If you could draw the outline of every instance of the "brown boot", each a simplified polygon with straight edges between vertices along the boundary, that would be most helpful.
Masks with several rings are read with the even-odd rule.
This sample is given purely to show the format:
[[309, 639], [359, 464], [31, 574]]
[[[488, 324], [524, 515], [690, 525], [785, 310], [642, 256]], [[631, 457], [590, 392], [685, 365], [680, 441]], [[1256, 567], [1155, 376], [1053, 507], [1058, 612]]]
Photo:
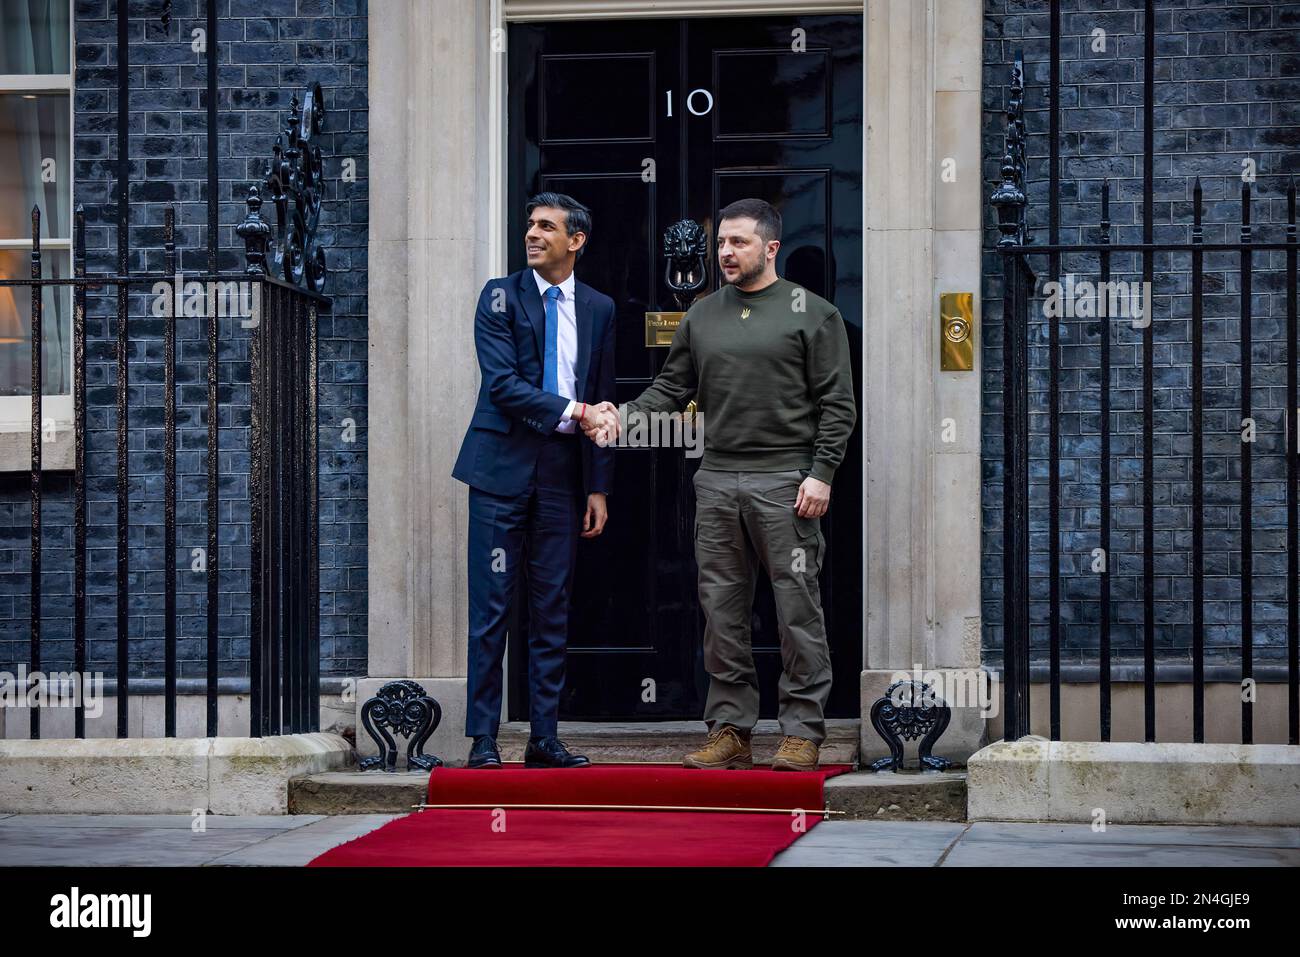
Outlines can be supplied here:
[[819, 758], [819, 747], [810, 740], [794, 736], [786, 736], [782, 739], [771, 765], [772, 771], [817, 771]]
[[707, 744], [701, 750], [688, 754], [682, 761], [684, 767], [702, 769], [752, 769], [753, 763], [749, 736], [732, 725], [722, 724], [709, 733]]

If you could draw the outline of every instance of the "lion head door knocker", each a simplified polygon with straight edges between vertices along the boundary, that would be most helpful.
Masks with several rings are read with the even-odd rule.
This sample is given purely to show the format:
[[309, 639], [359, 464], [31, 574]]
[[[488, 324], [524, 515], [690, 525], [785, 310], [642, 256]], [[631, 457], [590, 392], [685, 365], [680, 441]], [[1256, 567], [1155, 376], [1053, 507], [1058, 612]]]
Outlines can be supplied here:
[[670, 226], [664, 233], [663, 255], [666, 260], [664, 278], [666, 286], [671, 290], [680, 310], [685, 311], [694, 295], [707, 283], [708, 238], [704, 229], [693, 220], [684, 219]]
[[949, 724], [951, 712], [947, 704], [936, 697], [931, 686], [920, 681], [902, 680], [889, 685], [884, 696], [874, 703], [870, 711], [870, 719], [874, 728], [890, 748], [890, 756], [878, 759], [870, 765], [870, 770], [877, 771], [888, 768], [896, 772], [903, 770], [904, 740], [922, 739], [918, 748], [919, 767], [915, 770], [946, 770], [953, 765], [949, 759], [932, 756], [931, 749]]
[[671, 345], [673, 337], [695, 294], [704, 288], [708, 281], [708, 237], [704, 229], [693, 220], [685, 219], [672, 224], [665, 232], [663, 238], [664, 282], [678, 307], [676, 311], [646, 312], [645, 347], [663, 347]]
[[419, 769], [429, 771], [444, 764], [438, 757], [423, 754], [423, 746], [441, 722], [442, 709], [436, 700], [429, 696], [421, 685], [411, 680], [397, 680], [384, 684], [376, 695], [362, 706], [361, 717], [364, 728], [377, 745], [380, 754], [365, 758], [360, 763], [360, 770], [365, 771], [378, 766], [387, 772], [396, 772], [396, 744], [390, 731], [408, 738], [406, 750], [408, 771]]
[[[676, 312], [646, 312], [645, 343], [647, 347], [670, 346], [677, 329], [696, 294], [706, 286], [708, 279], [709, 240], [705, 229], [692, 219], [683, 219], [669, 226], [663, 236], [664, 281], [678, 307]], [[694, 422], [698, 411], [695, 400], [690, 400], [682, 416], [684, 422]]]

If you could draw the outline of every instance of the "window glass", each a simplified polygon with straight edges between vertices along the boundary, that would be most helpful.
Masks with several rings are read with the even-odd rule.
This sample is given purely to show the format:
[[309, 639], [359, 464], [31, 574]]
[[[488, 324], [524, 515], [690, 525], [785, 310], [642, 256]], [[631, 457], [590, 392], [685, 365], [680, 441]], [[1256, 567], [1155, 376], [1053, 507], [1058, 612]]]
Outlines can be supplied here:
[[70, 5], [68, 0], [0, 0], [0, 74], [66, 74], [71, 72], [69, 65], [69, 23]]
[[68, 239], [70, 235], [71, 172], [69, 142], [69, 99], [67, 93], [0, 93], [0, 239], [31, 238], [30, 211], [35, 204], [40, 206], [42, 217], [42, 236]]
[[[0, 286], [0, 396], [31, 395], [31, 287]], [[43, 292], [42, 336], [43, 342], [42, 395], [68, 394], [71, 390], [71, 290], [66, 287], [44, 287]], [[30, 278], [31, 255], [29, 250], [0, 249], [0, 279]], [[70, 274], [70, 253], [66, 250], [42, 249], [42, 278], [67, 278]]]
[[[0, 279], [30, 278], [32, 206], [40, 207], [43, 279], [67, 278], [70, 274], [72, 182], [70, 105], [72, 69], [69, 59], [71, 28], [69, 0], [0, 0]], [[31, 392], [31, 310], [33, 290], [28, 287], [0, 287], [0, 397], [28, 397]], [[42, 394], [69, 396], [72, 384], [71, 315], [72, 291], [68, 286], [40, 289], [43, 305], [42, 338]], [[24, 403], [0, 401], [0, 421], [6, 429], [23, 419], [11, 414]]]

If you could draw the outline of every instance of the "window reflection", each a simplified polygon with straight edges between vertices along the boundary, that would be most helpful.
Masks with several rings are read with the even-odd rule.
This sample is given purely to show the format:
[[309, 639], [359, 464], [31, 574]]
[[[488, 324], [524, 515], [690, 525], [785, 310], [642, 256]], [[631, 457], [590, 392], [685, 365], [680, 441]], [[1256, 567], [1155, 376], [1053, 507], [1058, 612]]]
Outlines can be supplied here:
[[[0, 396], [9, 395], [31, 395], [31, 287], [0, 286]], [[71, 390], [71, 292], [67, 287], [44, 287], [43, 292], [42, 334], [43, 338], [42, 395], [68, 394]], [[30, 278], [30, 251], [24, 250], [0, 249], [0, 279]], [[65, 278], [69, 276], [70, 255], [68, 251], [42, 249], [43, 278]]]
[[70, 6], [67, 0], [0, 0], [0, 74], [69, 74], [69, 22]]
[[42, 215], [42, 236], [67, 239], [70, 235], [71, 171], [69, 145], [69, 98], [67, 93], [0, 93], [0, 239], [22, 239], [31, 237], [30, 213], [33, 205], [39, 205]]

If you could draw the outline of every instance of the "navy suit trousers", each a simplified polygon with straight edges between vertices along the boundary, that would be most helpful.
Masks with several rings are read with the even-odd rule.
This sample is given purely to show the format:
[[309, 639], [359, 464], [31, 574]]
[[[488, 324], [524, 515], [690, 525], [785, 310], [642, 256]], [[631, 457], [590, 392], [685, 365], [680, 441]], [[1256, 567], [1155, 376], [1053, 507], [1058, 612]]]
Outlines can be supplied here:
[[469, 601], [468, 673], [466, 735], [497, 735], [503, 694], [503, 662], [513, 603], [522, 572], [526, 569], [529, 618], [528, 643], [531, 734], [535, 736], [555, 735], [560, 694], [563, 689], [570, 591], [584, 504], [579, 434], [555, 433], [544, 440], [531, 482], [519, 495], [501, 496], [470, 488], [468, 559]]

